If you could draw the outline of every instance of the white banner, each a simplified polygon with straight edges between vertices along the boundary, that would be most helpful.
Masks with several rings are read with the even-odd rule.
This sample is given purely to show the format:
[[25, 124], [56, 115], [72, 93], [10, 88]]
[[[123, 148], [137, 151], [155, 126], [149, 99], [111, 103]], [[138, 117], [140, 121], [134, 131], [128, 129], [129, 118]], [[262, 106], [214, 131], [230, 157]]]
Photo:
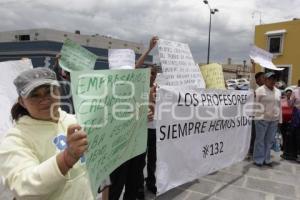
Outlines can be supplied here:
[[196, 85], [200, 88], [205, 88], [205, 83], [203, 80], [199, 67], [195, 63], [192, 56], [189, 46], [186, 44], [167, 40], [159, 39], [158, 46], [159, 57], [162, 68], [162, 74], [166, 81], [166, 85], [171, 86], [187, 86]]
[[253, 45], [250, 52], [250, 58], [254, 60], [255, 63], [257, 63], [263, 67], [266, 68], [273, 70], [275, 70], [279, 71], [285, 69], [283, 68], [279, 68], [275, 66], [272, 62], [273, 56], [274, 55], [264, 50]]
[[10, 111], [14, 103], [16, 103], [18, 95], [16, 91], [16, 89], [13, 83], [13, 80], [22, 72], [29, 69], [32, 69], [33, 67], [30, 59], [25, 59], [21, 60], [13, 61], [0, 62], [0, 69], [2, 73], [0, 73], [0, 128], [0, 143], [5, 134], [5, 132], [12, 126], [12, 122], [11, 118]]
[[108, 54], [109, 68], [112, 69], [134, 69], [135, 67], [135, 54], [133, 50], [131, 49], [109, 49]]
[[200, 177], [229, 166], [244, 159], [248, 151], [250, 141], [252, 118], [252, 113], [253, 93], [246, 91], [216, 90], [206, 90], [198, 88], [181, 89], [179, 92], [172, 87], [165, 86], [158, 89], [157, 94], [156, 111], [157, 127], [156, 125], [157, 143], [157, 173], [156, 171], [158, 194], [161, 194], [171, 189], [183, 184], [194, 180]]

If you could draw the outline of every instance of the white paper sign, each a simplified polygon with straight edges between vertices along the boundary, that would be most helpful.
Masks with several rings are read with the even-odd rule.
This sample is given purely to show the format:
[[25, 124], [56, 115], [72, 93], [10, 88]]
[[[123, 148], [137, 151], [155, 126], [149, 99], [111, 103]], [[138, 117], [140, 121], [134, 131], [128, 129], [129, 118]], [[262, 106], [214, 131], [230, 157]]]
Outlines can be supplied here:
[[283, 68], [279, 68], [275, 66], [272, 62], [273, 54], [270, 53], [264, 50], [253, 45], [250, 52], [250, 58], [252, 59], [261, 66], [265, 68], [267, 68], [273, 70], [279, 71], [285, 69]]
[[203, 78], [201, 81], [200, 71], [199, 67], [195, 63], [192, 56], [189, 46], [186, 44], [167, 40], [159, 39], [158, 46], [158, 50], [160, 62], [162, 66], [162, 73], [166, 80], [166, 85], [171, 86], [197, 86], [201, 88], [205, 88], [205, 85], [203, 85]]
[[252, 111], [253, 93], [246, 91], [214, 90], [207, 90], [196, 88], [183, 89], [177, 92], [173, 87], [164, 86], [157, 90], [156, 114], [157, 154], [157, 173], [156, 171], [158, 194], [161, 194], [171, 189], [221, 169], [227, 167], [244, 159], [248, 151], [250, 141], [252, 118], [251, 119]]
[[1, 109], [0, 116], [0, 143], [1, 141], [5, 135], [6, 131], [12, 126], [12, 122], [10, 113], [10, 109], [11, 109], [14, 103], [16, 103], [18, 95], [16, 91], [16, 89], [13, 83], [13, 80], [22, 72], [26, 70], [34, 68], [33, 67], [30, 59], [24, 59], [22, 60], [12, 61], [0, 62], [0, 69], [2, 73], [0, 73], [0, 111]]
[[135, 67], [135, 54], [133, 50], [131, 49], [109, 49], [108, 54], [109, 68], [112, 69], [134, 69]]

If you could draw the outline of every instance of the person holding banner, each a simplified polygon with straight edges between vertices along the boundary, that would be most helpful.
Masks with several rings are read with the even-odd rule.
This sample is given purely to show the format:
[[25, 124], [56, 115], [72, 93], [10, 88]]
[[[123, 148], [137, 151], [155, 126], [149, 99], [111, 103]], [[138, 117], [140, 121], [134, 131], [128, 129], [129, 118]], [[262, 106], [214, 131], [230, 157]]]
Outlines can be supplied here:
[[[141, 180], [142, 175], [145, 164], [145, 154], [141, 154], [127, 161], [120, 166], [110, 174], [111, 184], [109, 188], [109, 200], [119, 200], [124, 187], [125, 185], [125, 191], [123, 196], [123, 200], [134, 200], [138, 198], [143, 200], [144, 196], [142, 192], [142, 194], [138, 191], [143, 180]], [[153, 36], [149, 43], [149, 47], [139, 58], [135, 65], [135, 68], [141, 68], [144, 63], [146, 57], [156, 45], [158, 40], [158, 36]], [[152, 114], [148, 113], [148, 116]]]
[[265, 73], [263, 72], [257, 72], [255, 75], [255, 79], [257, 87], [259, 87], [263, 85], [264, 85], [265, 81], [265, 75], [264, 77]]
[[[150, 83], [149, 108], [148, 117], [148, 132], [147, 149], [146, 153], [143, 154], [143, 156], [139, 170], [139, 177], [140, 175], [139, 181], [138, 196], [137, 196], [139, 200], [143, 200], [145, 198], [144, 191], [144, 181], [146, 181], [146, 186], [149, 191], [154, 194], [158, 193], [157, 192], [156, 181], [155, 173], [156, 169], [156, 162], [157, 158], [156, 151], [156, 129], [154, 116], [155, 108], [156, 90], [157, 84], [156, 86], [155, 81], [157, 74], [158, 69], [157, 68], [158, 66], [153, 65], [149, 67], [151, 67]], [[145, 180], [143, 171], [146, 164], [145, 160], [147, 156], [147, 177]]]
[[156, 169], [156, 162], [157, 158], [156, 151], [156, 126], [154, 117], [155, 109], [156, 92], [157, 84], [156, 86], [155, 81], [157, 74], [157, 68], [153, 67], [152, 66], [151, 70], [150, 87], [151, 85], [150, 100], [150, 104], [151, 118], [149, 119], [148, 126], [148, 133], [147, 154], [147, 171], [146, 186], [148, 190], [154, 194], [158, 193], [157, 192], [156, 181], [155, 173]]
[[256, 98], [255, 96], [256, 103], [260, 104], [261, 108], [256, 110], [255, 117], [256, 138], [255, 139], [253, 156], [254, 162], [256, 166], [260, 167], [264, 165], [272, 167], [271, 154], [270, 156], [271, 149], [275, 136], [278, 126], [278, 122], [281, 121], [281, 92], [275, 87], [276, 79], [274, 72], [269, 72], [265, 74], [266, 79], [265, 80], [265, 84], [257, 89], [255, 90]]
[[7, 135], [1, 144], [0, 149], [0, 176], [3, 176], [5, 183], [14, 194], [17, 199], [41, 199], [56, 200], [77, 199], [92, 200], [93, 198], [84, 163], [84, 154], [88, 146], [86, 134], [77, 123], [75, 117], [59, 109], [59, 84], [53, 71], [47, 68], [35, 68], [21, 73], [14, 81], [19, 97], [17, 103], [12, 107], [11, 112], [15, 124], [13, 128], [9, 130]]
[[[255, 124], [254, 122], [252, 123], [251, 134], [250, 145], [248, 153], [248, 158], [250, 161], [253, 155], [254, 147], [254, 145], [256, 135]], [[263, 86], [265, 81], [265, 73], [263, 72], [258, 72], [254, 75], [256, 87], [252, 89]], [[252, 65], [251, 74], [254, 74], [255, 72], [255, 63], [253, 59], [250, 60]], [[253, 77], [250, 78], [253, 79]], [[251, 79], [250, 81], [252, 81]], [[252, 83], [251, 85], [253, 85]]]
[[[255, 123], [252, 123], [251, 134], [250, 146], [248, 154], [249, 157], [253, 156], [254, 146], [255, 139], [256, 135]], [[265, 73], [263, 72], [259, 72], [255, 74], [255, 80], [258, 87], [260, 87], [264, 85], [265, 75], [264, 77]]]

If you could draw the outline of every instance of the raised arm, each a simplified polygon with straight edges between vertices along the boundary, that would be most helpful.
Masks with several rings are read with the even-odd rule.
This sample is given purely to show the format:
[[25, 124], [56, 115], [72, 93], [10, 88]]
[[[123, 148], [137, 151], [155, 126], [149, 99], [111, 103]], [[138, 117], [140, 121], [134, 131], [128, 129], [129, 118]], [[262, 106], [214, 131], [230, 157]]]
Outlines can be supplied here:
[[136, 68], [140, 68], [143, 64], [145, 60], [146, 57], [156, 45], [159, 38], [157, 36], [153, 36], [150, 41], [148, 49], [142, 54], [136, 63], [136, 67], [135, 65]]

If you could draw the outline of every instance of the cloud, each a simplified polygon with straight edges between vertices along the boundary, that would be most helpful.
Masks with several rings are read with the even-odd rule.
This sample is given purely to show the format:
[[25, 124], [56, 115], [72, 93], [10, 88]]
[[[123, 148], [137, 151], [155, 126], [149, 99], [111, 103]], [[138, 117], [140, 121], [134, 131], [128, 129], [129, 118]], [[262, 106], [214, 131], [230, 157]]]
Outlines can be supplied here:
[[[189, 44], [195, 60], [199, 62], [206, 62], [208, 37], [209, 9], [201, 0], [131, 0], [127, 1], [115, 0], [63, 0], [46, 0], [42, 1], [38, 0], [2, 0], [0, 3], [1, 31], [37, 28], [50, 28], [73, 32], [76, 30], [81, 30], [82, 34], [91, 34], [110, 35], [120, 39], [138, 42], [142, 42], [147, 46], [149, 40], [152, 35], [159, 35], [161, 38], [183, 42]], [[300, 2], [295, 0], [278, 1], [272, 0], [241, 0], [237, 1], [231, 0], [209, 0], [211, 7], [221, 10], [212, 16], [211, 47], [211, 61], [226, 62], [228, 57], [233, 58], [233, 62], [241, 62], [248, 59], [249, 46], [253, 41], [253, 37], [254, 25], [259, 23], [260, 13], [263, 22], [267, 23], [286, 20], [296, 17], [299, 12]], [[253, 17], [254, 10], [256, 12]]]

